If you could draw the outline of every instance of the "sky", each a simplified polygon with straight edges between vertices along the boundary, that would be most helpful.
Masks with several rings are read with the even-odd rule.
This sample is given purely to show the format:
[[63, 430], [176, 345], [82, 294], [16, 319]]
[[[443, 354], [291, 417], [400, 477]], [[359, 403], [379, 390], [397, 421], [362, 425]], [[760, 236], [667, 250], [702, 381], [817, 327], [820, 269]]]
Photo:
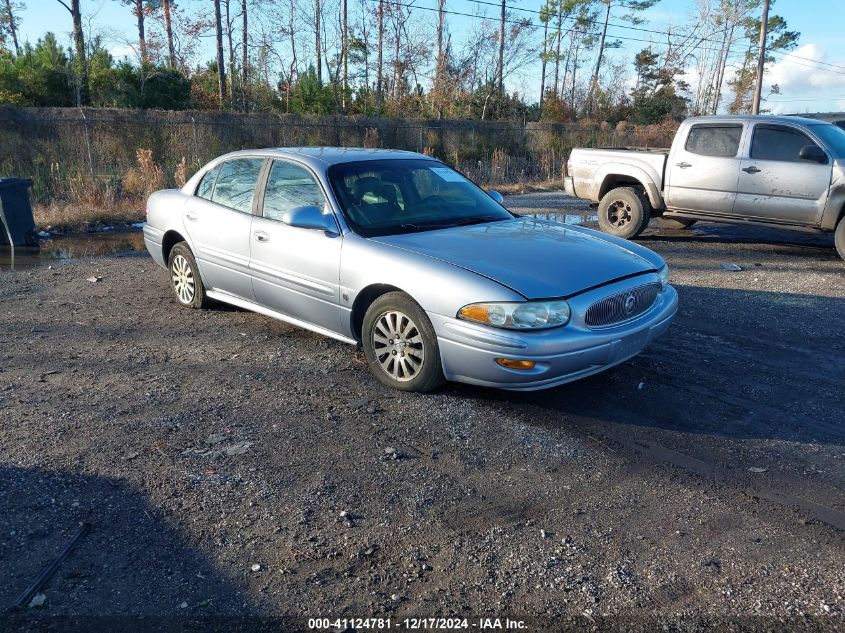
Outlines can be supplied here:
[[[779, 55], [777, 61], [768, 67], [764, 84], [765, 107], [776, 113], [845, 112], [845, 49], [842, 45], [845, 22], [845, 0], [778, 0], [772, 10], [786, 19], [789, 29], [801, 32], [799, 47], [787, 55]], [[85, 29], [105, 35], [107, 45], [115, 58], [121, 58], [131, 50], [127, 44], [135, 39], [135, 21], [130, 8], [116, 0], [82, 0]], [[56, 0], [23, 0], [26, 6], [20, 17], [21, 40], [34, 42], [47, 31], [54, 31], [64, 43], [69, 44], [71, 23], [68, 11]], [[689, 28], [696, 0], [662, 0], [643, 14], [646, 22], [639, 27], [660, 31]], [[531, 101], [539, 94], [539, 59], [535, 67], [527, 67], [509, 79], [509, 90], [528, 94]], [[473, 14], [485, 12], [494, 20], [497, 11], [494, 7], [476, 4], [471, 0], [447, 0], [447, 10]], [[447, 18], [454, 43], [459, 46], [461, 34], [469, 31], [473, 18], [451, 15]], [[611, 57], [630, 63], [635, 52], [648, 45], [642, 41], [623, 41], [623, 47], [609, 52]], [[661, 36], [612, 26], [608, 31], [608, 37], [653, 38], [658, 42]], [[536, 10], [542, 0], [519, 0], [512, 2], [513, 7]], [[212, 8], [211, 0], [182, 0], [184, 5]], [[204, 58], [211, 59], [214, 54], [210, 37], [201, 51]], [[621, 8], [612, 10], [611, 23], [623, 24], [621, 17], [625, 11]], [[436, 6], [436, 0], [416, 0], [419, 6]], [[778, 84], [780, 94], [770, 94], [771, 84]], [[520, 15], [536, 19], [536, 14], [515, 12], [515, 16]]]

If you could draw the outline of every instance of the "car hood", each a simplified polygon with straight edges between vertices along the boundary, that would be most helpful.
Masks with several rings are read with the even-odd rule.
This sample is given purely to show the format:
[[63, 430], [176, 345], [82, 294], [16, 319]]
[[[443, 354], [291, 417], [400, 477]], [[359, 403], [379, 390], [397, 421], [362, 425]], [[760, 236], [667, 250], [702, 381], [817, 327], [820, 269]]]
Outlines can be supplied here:
[[649, 251], [632, 243], [630, 249], [605, 239], [596, 232], [552, 222], [524, 217], [499, 222], [373, 238], [375, 241], [438, 259], [477, 273], [504, 285], [530, 299], [572, 296], [584, 290], [624, 277], [656, 269], [659, 265], [634, 251]]

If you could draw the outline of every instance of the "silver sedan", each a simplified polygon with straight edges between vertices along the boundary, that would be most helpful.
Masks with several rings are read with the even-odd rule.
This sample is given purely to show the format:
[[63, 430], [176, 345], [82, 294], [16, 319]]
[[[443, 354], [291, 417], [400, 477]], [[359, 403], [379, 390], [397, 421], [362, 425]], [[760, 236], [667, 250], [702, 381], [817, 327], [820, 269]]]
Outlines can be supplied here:
[[176, 300], [186, 307], [201, 308], [216, 300], [251, 310], [363, 348], [373, 374], [384, 384], [407, 391], [429, 391], [449, 380], [513, 390], [535, 390], [558, 385], [605, 370], [634, 356], [668, 328], [677, 310], [677, 293], [668, 283], [668, 269], [659, 255], [634, 243], [586, 229], [508, 213], [499, 194], [485, 192], [439, 160], [415, 153], [385, 150], [326, 148], [294, 148], [236, 152], [220, 157], [199, 170], [181, 189], [155, 192], [148, 200], [144, 238], [155, 262], [168, 269]]

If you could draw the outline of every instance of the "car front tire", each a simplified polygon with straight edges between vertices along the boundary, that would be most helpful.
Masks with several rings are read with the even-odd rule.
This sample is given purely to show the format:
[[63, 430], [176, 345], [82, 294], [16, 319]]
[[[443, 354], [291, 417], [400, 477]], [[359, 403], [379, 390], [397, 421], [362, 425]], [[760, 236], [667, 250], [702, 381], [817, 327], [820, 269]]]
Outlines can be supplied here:
[[170, 274], [171, 287], [177, 300], [181, 305], [189, 308], [198, 309], [208, 307], [210, 301], [206, 295], [205, 291], [196, 261], [188, 245], [184, 242], [180, 242], [172, 248], [169, 255], [168, 266]]
[[839, 221], [835, 231], [835, 246], [840, 257], [845, 261], [845, 214]]
[[631, 239], [637, 236], [645, 229], [649, 222], [651, 210], [650, 204], [643, 194], [631, 187], [618, 187], [607, 192], [600, 202], [598, 209], [598, 222], [602, 231], [612, 235], [626, 239]]
[[365, 314], [362, 326], [362, 345], [370, 370], [380, 382], [396, 389], [413, 392], [430, 392], [444, 383], [444, 378], [436, 335], [430, 321], [422, 308], [406, 294], [401, 292], [391, 292], [380, 296], [372, 303]]

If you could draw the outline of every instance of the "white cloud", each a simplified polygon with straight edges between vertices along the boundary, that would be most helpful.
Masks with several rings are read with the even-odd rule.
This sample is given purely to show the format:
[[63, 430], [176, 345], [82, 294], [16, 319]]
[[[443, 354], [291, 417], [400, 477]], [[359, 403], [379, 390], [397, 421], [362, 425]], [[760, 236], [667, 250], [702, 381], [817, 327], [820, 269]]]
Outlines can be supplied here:
[[[773, 95], [766, 105], [775, 113], [814, 111], [828, 111], [838, 109], [845, 109], [845, 101], [841, 100], [845, 92], [845, 60], [828, 60], [824, 48], [815, 44], [806, 44], [783, 56], [766, 70], [764, 94], [775, 84], [780, 88], [780, 94]], [[843, 68], [835, 68], [811, 62], [807, 60], [815, 60], [843, 66]]]

